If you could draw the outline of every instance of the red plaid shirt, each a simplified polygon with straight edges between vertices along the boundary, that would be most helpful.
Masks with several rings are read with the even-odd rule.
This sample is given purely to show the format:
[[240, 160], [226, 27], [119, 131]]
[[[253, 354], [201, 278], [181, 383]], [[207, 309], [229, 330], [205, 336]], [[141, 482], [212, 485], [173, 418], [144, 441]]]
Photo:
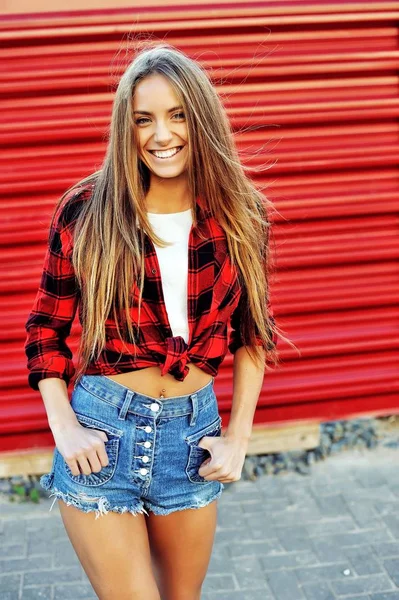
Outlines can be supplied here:
[[[189, 239], [188, 274], [188, 313], [189, 335], [188, 343], [180, 336], [174, 336], [169, 323], [162, 289], [160, 269], [154, 245], [145, 234], [145, 277], [141, 313], [139, 340], [134, 357], [134, 345], [125, 341], [128, 351], [124, 350], [116, 332], [115, 321], [109, 317], [106, 322], [106, 345], [97, 361], [92, 361], [85, 373], [89, 375], [110, 375], [160, 365], [162, 375], [169, 373], [182, 382], [190, 370], [186, 362], [192, 362], [214, 377], [228, 350], [233, 353], [244, 344], [239, 332], [240, 314], [245, 299], [239, 279], [237, 267], [233, 267], [229, 258], [226, 238], [223, 230], [197, 197], [196, 204], [198, 227], [205, 235], [205, 241], [199, 237], [197, 228], [191, 227]], [[82, 324], [80, 293], [72, 263], [73, 226], [79, 212], [79, 204], [89, 197], [92, 187], [85, 187], [68, 195], [57, 212], [53, 225], [49, 230], [48, 243], [39, 289], [25, 326], [27, 333], [25, 348], [29, 373], [28, 385], [38, 391], [38, 383], [42, 378], [56, 377], [64, 379], [68, 385], [75, 372], [71, 351], [66, 342], [78, 307], [80, 323]], [[138, 302], [139, 288], [135, 282], [132, 292], [131, 313], [134, 326], [138, 321]], [[232, 329], [228, 335], [228, 321]]]

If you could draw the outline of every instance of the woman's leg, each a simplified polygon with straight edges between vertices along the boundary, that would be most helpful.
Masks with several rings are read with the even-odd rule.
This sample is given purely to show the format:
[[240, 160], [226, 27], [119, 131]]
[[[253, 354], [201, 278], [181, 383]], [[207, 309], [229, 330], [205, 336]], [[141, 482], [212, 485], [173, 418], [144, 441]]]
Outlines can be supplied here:
[[200, 600], [201, 588], [206, 575], [211, 556], [217, 520], [217, 501], [213, 501], [205, 507], [178, 511], [165, 515], [156, 515], [150, 512], [146, 517], [154, 568], [162, 600]]
[[109, 512], [96, 519], [93, 512], [86, 513], [58, 499], [60, 511], [68, 536], [93, 588], [100, 600], [161, 600], [152, 569], [151, 558], [146, 523], [144, 519], [144, 514], [137, 514]]

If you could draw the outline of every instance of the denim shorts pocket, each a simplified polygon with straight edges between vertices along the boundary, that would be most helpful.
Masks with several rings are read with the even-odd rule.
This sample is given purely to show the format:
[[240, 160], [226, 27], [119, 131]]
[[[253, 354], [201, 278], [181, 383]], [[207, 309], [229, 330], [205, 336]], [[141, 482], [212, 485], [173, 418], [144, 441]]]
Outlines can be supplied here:
[[103, 431], [107, 434], [108, 440], [104, 442], [106, 451], [108, 458], [108, 466], [103, 466], [99, 472], [93, 472], [88, 475], [82, 474], [74, 475], [66, 461], [64, 461], [65, 472], [74, 482], [84, 486], [99, 486], [109, 481], [114, 474], [118, 460], [121, 431], [103, 422], [88, 416], [75, 412], [77, 419], [82, 426]]
[[209, 451], [197, 445], [203, 436], [209, 436], [216, 437], [221, 435], [221, 417], [220, 415], [208, 425], [200, 430], [190, 435], [185, 437], [185, 439], [189, 446], [189, 455], [185, 471], [189, 480], [194, 483], [212, 483], [212, 480], [208, 480], [198, 474], [198, 470], [204, 461], [211, 456]]

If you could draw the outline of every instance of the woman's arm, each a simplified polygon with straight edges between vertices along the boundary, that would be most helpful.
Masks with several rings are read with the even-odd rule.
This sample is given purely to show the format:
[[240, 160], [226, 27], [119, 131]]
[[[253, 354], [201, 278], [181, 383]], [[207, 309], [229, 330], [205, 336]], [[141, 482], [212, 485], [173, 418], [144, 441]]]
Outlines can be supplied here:
[[58, 209], [49, 230], [47, 249], [45, 255], [41, 278], [36, 296], [30, 313], [25, 324], [27, 334], [24, 347], [27, 359], [28, 377], [29, 386], [35, 390], [39, 390], [38, 383], [44, 378], [58, 378], [64, 380], [67, 386], [75, 371], [72, 359], [72, 353], [67, 341], [79, 302], [79, 291], [71, 259], [72, 247], [72, 238], [69, 224], [64, 218], [66, 205], [64, 202]]
[[232, 407], [228, 426], [223, 436], [241, 440], [243, 443], [248, 442], [251, 434], [254, 415], [260, 392], [262, 388], [265, 368], [261, 368], [257, 367], [248, 353], [244, 345], [236, 350], [234, 355], [233, 378], [233, 392]]
[[38, 383], [38, 387], [42, 397], [45, 407], [49, 426], [54, 435], [60, 430], [72, 424], [78, 424], [78, 420], [69, 400], [66, 381], [58, 377], [50, 377], [42, 379]]
[[[264, 379], [266, 356], [264, 347], [262, 351], [264, 359], [261, 367], [256, 366], [246, 349], [245, 341], [240, 328], [243, 317], [244, 308], [247, 303], [247, 295], [244, 290], [237, 306], [233, 312], [230, 319], [231, 329], [228, 342], [228, 348], [234, 357], [233, 378], [233, 397], [229, 424], [224, 435], [230, 437], [248, 441], [251, 434], [253, 419]], [[266, 310], [270, 321], [274, 324], [274, 316], [272, 307], [269, 300]], [[254, 327], [257, 346], [263, 346], [262, 341], [258, 333], [258, 328]], [[272, 343], [276, 345], [277, 337], [273, 329], [272, 336]]]
[[264, 369], [257, 367], [246, 350], [244, 345], [235, 351], [234, 364], [233, 384], [234, 388], [232, 408], [227, 429], [218, 437], [204, 437], [199, 441], [199, 446], [208, 450], [211, 454], [211, 459], [207, 459], [200, 468], [198, 473], [209, 480], [219, 480], [222, 484], [240, 480], [245, 459], [256, 406], [263, 381]]

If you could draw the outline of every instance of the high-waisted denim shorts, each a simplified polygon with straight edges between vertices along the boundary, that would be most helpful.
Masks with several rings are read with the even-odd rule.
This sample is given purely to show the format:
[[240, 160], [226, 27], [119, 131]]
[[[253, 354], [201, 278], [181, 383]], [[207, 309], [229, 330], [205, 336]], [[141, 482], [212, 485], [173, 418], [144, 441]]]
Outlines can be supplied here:
[[155, 398], [141, 394], [105, 376], [99, 375], [83, 375], [73, 389], [70, 403], [81, 426], [104, 431], [108, 438], [105, 445], [109, 463], [98, 472], [74, 475], [61, 454], [55, 446], [51, 471], [40, 478], [41, 486], [55, 496], [51, 509], [58, 498], [84, 512], [96, 511], [96, 519], [110, 511], [148, 514], [148, 510], [159, 515], [165, 515], [174, 511], [205, 506], [220, 496], [224, 488], [224, 484], [216, 480], [208, 480], [198, 474], [198, 470], [203, 462], [210, 457], [210, 453], [197, 445], [203, 436], [221, 436], [221, 419], [215, 394], [213, 380], [192, 394], [166, 398]]

